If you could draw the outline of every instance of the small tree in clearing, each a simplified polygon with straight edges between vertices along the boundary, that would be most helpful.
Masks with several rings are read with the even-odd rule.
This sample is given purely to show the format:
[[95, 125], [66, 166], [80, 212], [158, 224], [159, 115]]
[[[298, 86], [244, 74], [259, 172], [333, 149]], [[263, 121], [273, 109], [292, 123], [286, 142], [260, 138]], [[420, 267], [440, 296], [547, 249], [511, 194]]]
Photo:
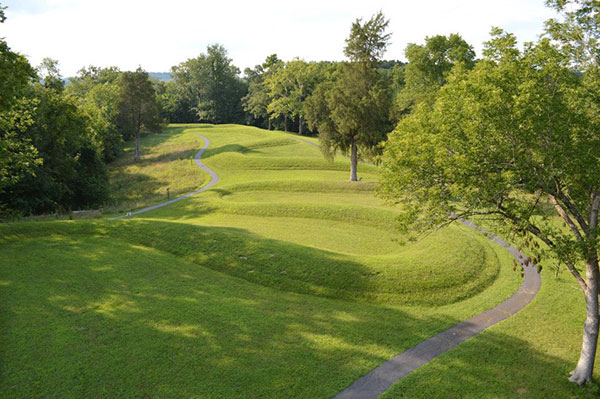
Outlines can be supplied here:
[[357, 172], [359, 147], [365, 154], [371, 151], [384, 139], [388, 129], [389, 119], [390, 95], [386, 84], [378, 70], [378, 65], [387, 47], [390, 35], [385, 33], [389, 22], [380, 12], [364, 23], [360, 20], [354, 21], [344, 52], [351, 62], [342, 64], [339, 76], [335, 82], [325, 82], [318, 86], [313, 95], [305, 101], [306, 119], [311, 129], [318, 129], [322, 149], [326, 158], [332, 158], [337, 150], [350, 154], [351, 162], [350, 181], [358, 181]]
[[147, 73], [139, 68], [133, 72], [123, 72], [119, 79], [120, 93], [119, 104], [118, 123], [123, 132], [125, 138], [135, 138], [135, 147], [134, 160], [139, 162], [140, 156], [140, 137], [143, 129], [154, 132], [160, 130], [160, 107], [157, 100], [155, 91]]

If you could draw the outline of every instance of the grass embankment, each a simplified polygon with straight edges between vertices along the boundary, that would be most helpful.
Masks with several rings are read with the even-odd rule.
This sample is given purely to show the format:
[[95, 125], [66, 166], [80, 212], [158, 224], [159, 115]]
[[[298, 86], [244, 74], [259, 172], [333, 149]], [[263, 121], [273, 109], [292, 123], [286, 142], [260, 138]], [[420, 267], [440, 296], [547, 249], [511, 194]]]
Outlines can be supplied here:
[[[479, 292], [491, 284], [497, 276], [500, 264], [489, 242], [464, 228], [454, 227], [419, 242], [401, 247], [394, 240], [397, 236], [394, 230], [396, 211], [383, 205], [373, 194], [378, 168], [366, 165], [360, 167], [363, 182], [357, 183], [347, 182], [349, 166], [346, 159], [340, 158], [333, 162], [325, 162], [318, 148], [299, 141], [292, 135], [247, 127], [202, 125], [194, 127], [174, 127], [168, 130], [158, 144], [151, 136], [141, 146], [151, 153], [163, 151], [152, 147], [171, 148], [171, 142], [178, 143], [200, 134], [208, 138], [211, 144], [203, 155], [203, 162], [220, 175], [219, 185], [195, 198], [141, 216], [155, 220], [167, 220], [185, 224], [243, 229], [237, 240], [246, 242], [246, 232], [257, 236], [301, 245], [307, 255], [295, 258], [283, 256], [274, 260], [263, 247], [247, 248], [238, 259], [208, 264], [212, 268], [250, 281], [284, 290], [336, 298], [365, 300], [386, 303], [436, 305], [451, 303]], [[164, 237], [168, 243], [165, 247], [198, 263], [188, 247], [195, 244], [184, 242], [173, 243], [171, 237]], [[305, 262], [315, 248], [330, 253], [324, 261]], [[205, 250], [229, 254], [230, 249], [217, 244]], [[113, 175], [127, 175], [127, 169], [117, 164]], [[246, 260], [252, 257], [259, 267]], [[359, 267], [348, 267], [341, 264], [355, 264]]]
[[206, 182], [207, 178], [192, 160], [198, 149], [202, 147], [203, 140], [194, 135], [176, 133], [183, 132], [184, 127], [169, 129], [165, 132], [144, 137], [143, 141], [140, 161], [134, 162], [133, 156], [134, 146], [133, 142], [126, 143], [123, 154], [111, 165], [109, 169], [111, 196], [112, 200], [104, 212], [111, 213], [123, 213], [143, 206], [152, 205], [167, 200], [168, 194], [172, 198], [192, 191]]
[[[372, 195], [378, 169], [362, 164], [359, 169], [363, 182], [348, 184], [348, 161], [324, 162], [318, 149], [298, 141], [291, 135], [238, 126], [176, 126], [159, 135], [143, 139], [143, 153], [166, 154], [149, 161], [132, 176], [126, 161], [112, 169], [113, 182], [138, 189], [136, 208], [154, 203], [159, 199], [134, 181], [160, 181], [171, 188], [187, 179], [188, 171], [162, 161], [183, 142], [190, 158], [203, 145], [196, 132], [212, 141], [202, 160], [222, 177], [217, 186], [199, 196], [128, 220], [6, 224], [0, 226], [0, 316], [1, 330], [0, 397], [100, 397], [329, 398], [381, 362], [461, 320], [489, 308], [511, 295], [521, 281], [510, 269], [510, 255], [466, 228], [455, 227], [402, 247], [393, 242], [395, 210], [385, 206]], [[560, 325], [528, 322], [530, 329], [558, 343], [541, 354], [540, 347], [517, 339], [503, 348], [492, 338], [487, 356], [501, 356], [494, 348], [526, 351], [550, 380], [555, 377], [554, 398], [575, 393], [562, 374], [573, 364], [572, 353], [555, 349], [579, 345], [579, 315]], [[506, 382], [506, 392], [499, 389], [506, 374], [517, 385], [519, 365], [498, 359], [505, 374], [498, 375], [496, 368], [483, 368], [483, 378], [496, 379], [486, 387], [469, 381], [477, 377], [476, 353], [469, 357], [461, 356], [474, 367], [462, 367], [462, 394], [478, 393], [485, 397], [514, 397], [514, 388]], [[418, 382], [437, 392], [430, 397], [452, 397], [438, 374], [436, 379]], [[535, 300], [533, 318], [552, 312], [556, 303]], [[204, 176], [182, 185], [189, 192], [208, 182]], [[157, 178], [160, 163], [174, 174]], [[570, 298], [563, 305], [567, 316], [572, 305]], [[126, 198], [116, 209], [125, 209]], [[402, 395], [402, 388], [391, 395]]]
[[[332, 252], [307, 248], [297, 244], [264, 238], [235, 228], [194, 226], [151, 220], [133, 220], [122, 222], [94, 221], [15, 224], [0, 226], [2, 238], [0, 268], [0, 322], [2, 328], [0, 397], [112, 398], [116, 397], [301, 398], [331, 397], [361, 374], [399, 352], [510, 294], [513, 272], [504, 267], [498, 280], [504, 281], [467, 300], [442, 307], [388, 306], [299, 294], [268, 287], [211, 270], [229, 266], [261, 272], [264, 260], [256, 255], [262, 253], [285, 266], [288, 259], [300, 259], [307, 264], [330, 263], [332, 268], [361, 269], [362, 265], [337, 258]], [[281, 289], [295, 282], [281, 279]], [[279, 284], [265, 279], [264, 284]], [[193, 241], [191, 246], [179, 244]]]

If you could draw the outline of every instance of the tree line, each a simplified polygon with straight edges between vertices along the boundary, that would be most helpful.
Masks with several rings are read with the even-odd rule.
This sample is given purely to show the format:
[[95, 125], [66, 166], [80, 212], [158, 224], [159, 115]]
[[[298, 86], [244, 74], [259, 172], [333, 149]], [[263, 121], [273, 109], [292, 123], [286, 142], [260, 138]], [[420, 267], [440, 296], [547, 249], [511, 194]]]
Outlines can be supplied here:
[[411, 44], [407, 50], [408, 64], [382, 60], [388, 37], [374, 47], [365, 40], [369, 34], [380, 32], [388, 25], [380, 13], [376, 19], [362, 24], [358, 20], [353, 26], [346, 48], [347, 62], [312, 62], [296, 59], [285, 62], [275, 54], [268, 56], [262, 64], [241, 72], [233, 63], [224, 47], [217, 44], [208, 46], [206, 52], [172, 67], [170, 81], [153, 80], [142, 68], [132, 71], [121, 71], [116, 67], [103, 68], [92, 66], [82, 68], [75, 77], [62, 78], [57, 60], [46, 59], [34, 69], [23, 55], [11, 51], [5, 40], [0, 40], [0, 86], [0, 214], [36, 214], [99, 207], [109, 199], [106, 165], [120, 155], [124, 141], [135, 140], [134, 160], [140, 160], [140, 135], [155, 132], [168, 123], [239, 123], [312, 135], [320, 134], [325, 155], [330, 158], [337, 152], [347, 153], [352, 159], [351, 180], [357, 180], [357, 159], [374, 157], [379, 151], [378, 145], [400, 118], [444, 81], [444, 75], [457, 60], [474, 63], [474, 51], [457, 35], [431, 37], [422, 45]]

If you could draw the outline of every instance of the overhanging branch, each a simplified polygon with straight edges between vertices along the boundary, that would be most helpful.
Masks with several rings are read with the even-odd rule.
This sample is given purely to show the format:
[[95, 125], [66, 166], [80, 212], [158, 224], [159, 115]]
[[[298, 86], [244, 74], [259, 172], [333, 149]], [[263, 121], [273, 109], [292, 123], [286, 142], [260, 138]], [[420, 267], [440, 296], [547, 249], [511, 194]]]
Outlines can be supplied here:
[[582, 236], [578, 228], [570, 217], [558, 201], [555, 196], [550, 194], [549, 197], [555, 208], [555, 209], [569, 227], [579, 242], [583, 240]]

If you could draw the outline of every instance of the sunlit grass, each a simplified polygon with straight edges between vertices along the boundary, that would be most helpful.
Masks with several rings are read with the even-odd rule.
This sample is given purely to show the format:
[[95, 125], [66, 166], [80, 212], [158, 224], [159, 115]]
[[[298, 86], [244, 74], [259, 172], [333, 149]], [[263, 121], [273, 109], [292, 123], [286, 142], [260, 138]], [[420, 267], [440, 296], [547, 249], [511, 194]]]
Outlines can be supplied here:
[[218, 270], [261, 284], [298, 292], [333, 297], [404, 304], [442, 305], [466, 298], [488, 287], [496, 278], [501, 264], [494, 254], [488, 241], [467, 229], [454, 227], [433, 235], [418, 243], [400, 246], [395, 228], [396, 209], [386, 206], [374, 196], [378, 172], [375, 166], [361, 164], [359, 169], [362, 182], [348, 182], [349, 161], [340, 155], [332, 162], [326, 161], [318, 148], [307, 144], [290, 134], [234, 125], [200, 125], [181, 127], [172, 126], [166, 133], [174, 138], [153, 143], [150, 136], [144, 147], [163, 148], [172, 140], [184, 141], [186, 136], [202, 135], [210, 140], [210, 145], [203, 155], [203, 162], [221, 176], [218, 185], [200, 196], [139, 216], [156, 220], [170, 220], [192, 225], [239, 228], [265, 238], [284, 241], [331, 252], [363, 267], [361, 271], [336, 270], [332, 265], [310, 264], [301, 261], [288, 264], [279, 258], [272, 268], [273, 259], [267, 259], [262, 267], [249, 273], [245, 268], [222, 267]]
[[[489, 289], [465, 301], [441, 307], [384, 306], [288, 292], [289, 279], [282, 279], [278, 290], [211, 270], [227, 267], [254, 270], [258, 276], [266, 258], [272, 255], [274, 267], [288, 267], [288, 257], [312, 264], [327, 263], [350, 270], [362, 267], [328, 252], [311, 250], [283, 241], [268, 240], [229, 228], [183, 227], [178, 223], [133, 220], [121, 224], [107, 221], [35, 223], [0, 226], [2, 233], [0, 267], [0, 308], [2, 375], [0, 397], [53, 397], [70, 398], [121, 397], [308, 398], [331, 397], [360, 374], [424, 338], [494, 304], [511, 293], [513, 284], [493, 284]], [[514, 274], [504, 267], [498, 281], [512, 281]], [[277, 286], [276, 275], [262, 277], [274, 280], [268, 285]]]
[[125, 212], [144, 206], [153, 204], [196, 190], [205, 184], [207, 178], [198, 168], [192, 160], [197, 151], [203, 144], [203, 140], [191, 134], [183, 134], [183, 130], [179, 128], [167, 129], [164, 133], [147, 136], [142, 141], [140, 162], [133, 162], [133, 143], [128, 143], [123, 154], [109, 167], [111, 198], [110, 203], [104, 212]]
[[[298, 140], [294, 135], [234, 125], [179, 125], [143, 140], [143, 161], [135, 166], [127, 154], [112, 167], [111, 176], [115, 205], [109, 212], [125, 211], [161, 202], [170, 186], [172, 196], [196, 190], [209, 180], [190, 160], [203, 144], [197, 133], [211, 140], [202, 161], [220, 175], [219, 184], [201, 195], [127, 220], [0, 224], [0, 397], [125, 398], [201, 397], [206, 398], [330, 398], [381, 362], [466, 318], [495, 306], [511, 295], [520, 283], [519, 275], [511, 270], [511, 257], [506, 251], [466, 228], [456, 225], [402, 246], [394, 224], [397, 210], [382, 203], [373, 194], [379, 174], [375, 166], [359, 165], [360, 183], [348, 183], [349, 163], [341, 156], [332, 163], [324, 161], [319, 149]], [[554, 281], [545, 273], [541, 297], [519, 314], [426, 366], [393, 389], [388, 397], [492, 398], [529, 397], [585, 397], [590, 391], [577, 391], [566, 380], [565, 372], [573, 366], [580, 340], [580, 295], [568, 281]]]

